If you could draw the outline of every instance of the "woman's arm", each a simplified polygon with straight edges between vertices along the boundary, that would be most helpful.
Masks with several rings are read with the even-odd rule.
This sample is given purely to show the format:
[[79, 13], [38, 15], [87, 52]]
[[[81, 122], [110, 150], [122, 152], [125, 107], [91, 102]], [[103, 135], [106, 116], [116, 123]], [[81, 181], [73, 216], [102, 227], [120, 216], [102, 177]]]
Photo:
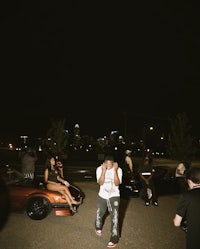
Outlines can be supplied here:
[[44, 179], [47, 184], [48, 180], [48, 173], [49, 175], [48, 169], [45, 169], [44, 178]]
[[68, 187], [70, 186], [69, 182], [64, 179], [58, 175], [57, 180]]
[[60, 175], [64, 180], [64, 175], [63, 168], [60, 168]]

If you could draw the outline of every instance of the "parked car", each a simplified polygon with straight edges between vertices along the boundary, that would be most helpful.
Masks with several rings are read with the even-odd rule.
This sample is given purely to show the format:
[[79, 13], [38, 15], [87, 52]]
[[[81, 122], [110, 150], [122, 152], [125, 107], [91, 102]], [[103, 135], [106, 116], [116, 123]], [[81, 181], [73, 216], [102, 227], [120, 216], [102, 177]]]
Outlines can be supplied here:
[[[179, 194], [179, 190], [177, 180], [175, 176], [175, 169], [171, 167], [165, 166], [155, 166], [154, 169], [154, 173], [153, 177], [157, 194], [158, 196], [165, 195]], [[142, 197], [142, 187], [139, 175], [136, 171], [133, 178], [128, 178], [127, 179], [126, 174], [120, 187], [122, 197]]]
[[[46, 190], [43, 178], [36, 177], [33, 182], [24, 178], [23, 174], [14, 168], [7, 165], [0, 165], [0, 178], [4, 181], [8, 191], [10, 212], [11, 211], [25, 212], [29, 217], [34, 220], [40, 220], [46, 218], [52, 210], [56, 216], [70, 216], [74, 215], [74, 212], [72, 213], [67, 202], [66, 201], [59, 192], [55, 191]], [[74, 185], [70, 185], [69, 189], [72, 194], [76, 200], [82, 202], [84, 195], [78, 187]], [[81, 204], [77, 205], [73, 206], [78, 209]]]
[[158, 196], [165, 195], [170, 195], [179, 194], [180, 192], [177, 180], [175, 176], [175, 169], [174, 167], [164, 166], [157, 166], [153, 169], [155, 169], [154, 178], [155, 185]]

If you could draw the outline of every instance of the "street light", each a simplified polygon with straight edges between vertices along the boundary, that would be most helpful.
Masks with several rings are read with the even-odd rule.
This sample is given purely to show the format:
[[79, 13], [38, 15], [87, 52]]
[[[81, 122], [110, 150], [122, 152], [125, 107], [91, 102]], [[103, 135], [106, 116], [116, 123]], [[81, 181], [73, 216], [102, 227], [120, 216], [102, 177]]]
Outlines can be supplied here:
[[25, 145], [26, 143], [26, 139], [27, 141], [28, 136], [24, 135], [19, 137], [22, 138], [24, 143]]
[[[149, 131], [151, 132], [155, 129], [154, 128], [153, 126], [145, 126], [143, 127], [142, 136], [142, 146], [143, 158], [145, 158], [147, 150], [146, 145], [147, 147], [147, 140], [146, 138]], [[148, 152], [150, 151], [148, 148]]]

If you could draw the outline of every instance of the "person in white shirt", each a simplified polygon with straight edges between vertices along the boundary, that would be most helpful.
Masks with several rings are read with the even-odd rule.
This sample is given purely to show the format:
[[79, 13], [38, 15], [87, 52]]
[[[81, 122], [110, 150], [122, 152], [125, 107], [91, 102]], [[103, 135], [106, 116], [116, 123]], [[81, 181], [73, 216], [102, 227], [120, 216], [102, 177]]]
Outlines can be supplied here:
[[95, 223], [95, 231], [98, 236], [102, 236], [103, 220], [104, 216], [108, 208], [109, 213], [111, 217], [111, 233], [110, 240], [107, 247], [112, 248], [116, 246], [119, 240], [120, 235], [119, 232], [119, 213], [120, 197], [120, 193], [119, 186], [122, 182], [122, 169], [119, 167], [117, 162], [114, 162], [114, 159], [112, 155], [107, 155], [104, 160], [101, 166], [98, 166], [96, 170], [96, 176], [97, 182], [100, 186], [97, 198], [97, 207]]

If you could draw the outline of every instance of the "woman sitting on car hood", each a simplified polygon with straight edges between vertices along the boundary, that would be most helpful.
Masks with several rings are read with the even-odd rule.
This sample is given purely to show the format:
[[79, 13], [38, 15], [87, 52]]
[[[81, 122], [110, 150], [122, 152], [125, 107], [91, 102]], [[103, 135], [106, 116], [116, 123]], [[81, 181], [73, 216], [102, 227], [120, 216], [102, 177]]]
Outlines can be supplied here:
[[77, 202], [73, 197], [70, 192], [68, 187], [70, 186], [69, 182], [64, 179], [60, 176], [59, 172], [56, 168], [56, 161], [54, 157], [52, 156], [48, 158], [47, 157], [46, 165], [45, 174], [44, 172], [45, 181], [47, 189], [53, 191], [57, 191], [61, 193], [68, 203], [72, 212], [76, 212], [76, 209], [74, 209], [73, 204], [77, 205], [81, 203], [79, 202]]

